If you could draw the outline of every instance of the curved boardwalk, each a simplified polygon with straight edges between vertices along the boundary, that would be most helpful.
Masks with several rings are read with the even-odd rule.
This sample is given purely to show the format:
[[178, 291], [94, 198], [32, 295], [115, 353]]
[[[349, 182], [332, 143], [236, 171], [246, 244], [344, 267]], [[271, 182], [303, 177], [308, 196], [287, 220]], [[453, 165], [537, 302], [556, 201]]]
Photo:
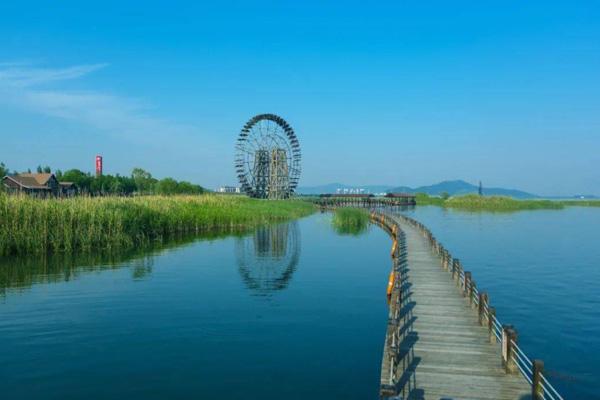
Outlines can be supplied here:
[[470, 305], [448, 273], [441, 268], [439, 256], [434, 254], [426, 238], [414, 227], [406, 223], [402, 219], [390, 216], [403, 230], [403, 251], [395, 267], [400, 277], [398, 287], [400, 292], [391, 298], [390, 317], [382, 367], [382, 389], [387, 388], [387, 395], [397, 394], [403, 399], [488, 399], [492, 400], [511, 399], [531, 399], [531, 387], [520, 374], [507, 374], [502, 364], [499, 346], [491, 343], [488, 329], [479, 323], [477, 313]]

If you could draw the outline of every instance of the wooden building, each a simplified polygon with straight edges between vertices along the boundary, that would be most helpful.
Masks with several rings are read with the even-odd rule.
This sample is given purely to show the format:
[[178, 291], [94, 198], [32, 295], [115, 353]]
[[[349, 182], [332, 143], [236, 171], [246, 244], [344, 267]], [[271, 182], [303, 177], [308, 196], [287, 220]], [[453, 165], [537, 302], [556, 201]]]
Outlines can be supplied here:
[[23, 173], [21, 174], [11, 175], [5, 176], [2, 180], [3, 185], [9, 193], [23, 193], [39, 197], [62, 196], [73, 196], [76, 192], [76, 188], [74, 184], [70, 182], [59, 182], [53, 173]]

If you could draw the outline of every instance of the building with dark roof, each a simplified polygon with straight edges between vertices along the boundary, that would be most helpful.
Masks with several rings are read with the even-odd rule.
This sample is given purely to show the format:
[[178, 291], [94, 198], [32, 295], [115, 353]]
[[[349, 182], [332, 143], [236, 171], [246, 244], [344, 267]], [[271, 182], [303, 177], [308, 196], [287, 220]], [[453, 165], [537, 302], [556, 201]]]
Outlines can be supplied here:
[[9, 193], [23, 193], [37, 196], [37, 197], [60, 196], [69, 196], [75, 194], [75, 185], [70, 182], [64, 182], [60, 183], [53, 173], [22, 173], [22, 174], [10, 175], [6, 176], [2, 179], [2, 183]]

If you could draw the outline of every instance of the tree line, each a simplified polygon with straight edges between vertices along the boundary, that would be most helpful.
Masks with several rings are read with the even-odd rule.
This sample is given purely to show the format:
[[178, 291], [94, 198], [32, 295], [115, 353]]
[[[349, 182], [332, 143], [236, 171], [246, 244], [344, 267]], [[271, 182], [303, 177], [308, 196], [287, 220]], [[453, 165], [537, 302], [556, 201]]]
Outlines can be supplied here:
[[[59, 182], [70, 182], [74, 183], [80, 193], [84, 194], [99, 195], [122, 195], [145, 194], [159, 194], [163, 195], [180, 194], [201, 194], [206, 192], [207, 190], [201, 186], [185, 181], [178, 181], [172, 178], [156, 179], [147, 171], [141, 168], [134, 168], [130, 176], [104, 174], [99, 176], [84, 172], [78, 169], [70, 169], [65, 171], [57, 170], [53, 172]], [[18, 174], [17, 171], [10, 172], [4, 163], [0, 163], [0, 178], [5, 176]], [[37, 173], [52, 173], [52, 169], [48, 166], [37, 166]], [[31, 169], [26, 172], [31, 173]]]

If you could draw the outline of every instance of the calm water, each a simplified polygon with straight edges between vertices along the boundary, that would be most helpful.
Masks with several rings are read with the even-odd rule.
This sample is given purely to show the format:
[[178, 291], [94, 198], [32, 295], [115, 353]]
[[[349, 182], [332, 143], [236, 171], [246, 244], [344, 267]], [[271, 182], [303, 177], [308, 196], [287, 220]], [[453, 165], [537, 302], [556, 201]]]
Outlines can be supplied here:
[[514, 324], [518, 332], [521, 346], [530, 357], [543, 359], [551, 381], [566, 398], [600, 399], [600, 254], [600, 208], [568, 208], [564, 210], [532, 211], [512, 213], [468, 213], [445, 210], [437, 207], [419, 207], [408, 214], [426, 224], [456, 258], [460, 258], [466, 270], [471, 270], [479, 289], [488, 291], [500, 322]]
[[390, 267], [389, 238], [375, 227], [360, 237], [339, 236], [331, 229], [329, 215], [318, 214], [294, 223], [259, 230], [250, 236], [196, 242], [141, 259], [122, 263], [114, 262], [78, 267], [53, 264], [49, 267], [29, 262], [2, 266], [0, 301], [0, 391], [2, 399], [154, 399], [177, 398], [319, 399], [330, 398], [360, 399], [374, 398], [378, 395], [379, 372], [387, 315], [385, 290]]
[[[331, 229], [329, 216], [319, 214], [293, 223], [261, 229], [248, 236], [198, 241], [157, 253], [123, 255], [131, 261], [98, 257], [84, 260], [54, 259], [47, 262], [20, 260], [0, 264], [0, 382], [2, 399], [78, 399], [249, 398], [358, 399], [377, 398], [381, 357], [387, 314], [385, 292], [390, 265], [389, 254], [390, 242], [386, 235], [375, 226], [361, 236], [339, 236]], [[600, 268], [600, 209], [571, 208], [561, 211], [540, 211], [505, 214], [478, 214], [453, 212], [427, 206], [408, 213], [426, 223], [473, 275], [480, 288], [489, 292], [501, 321], [516, 325], [522, 346], [530, 356], [543, 358], [553, 380], [568, 398], [600, 398], [600, 376], [596, 370], [600, 360]]]

